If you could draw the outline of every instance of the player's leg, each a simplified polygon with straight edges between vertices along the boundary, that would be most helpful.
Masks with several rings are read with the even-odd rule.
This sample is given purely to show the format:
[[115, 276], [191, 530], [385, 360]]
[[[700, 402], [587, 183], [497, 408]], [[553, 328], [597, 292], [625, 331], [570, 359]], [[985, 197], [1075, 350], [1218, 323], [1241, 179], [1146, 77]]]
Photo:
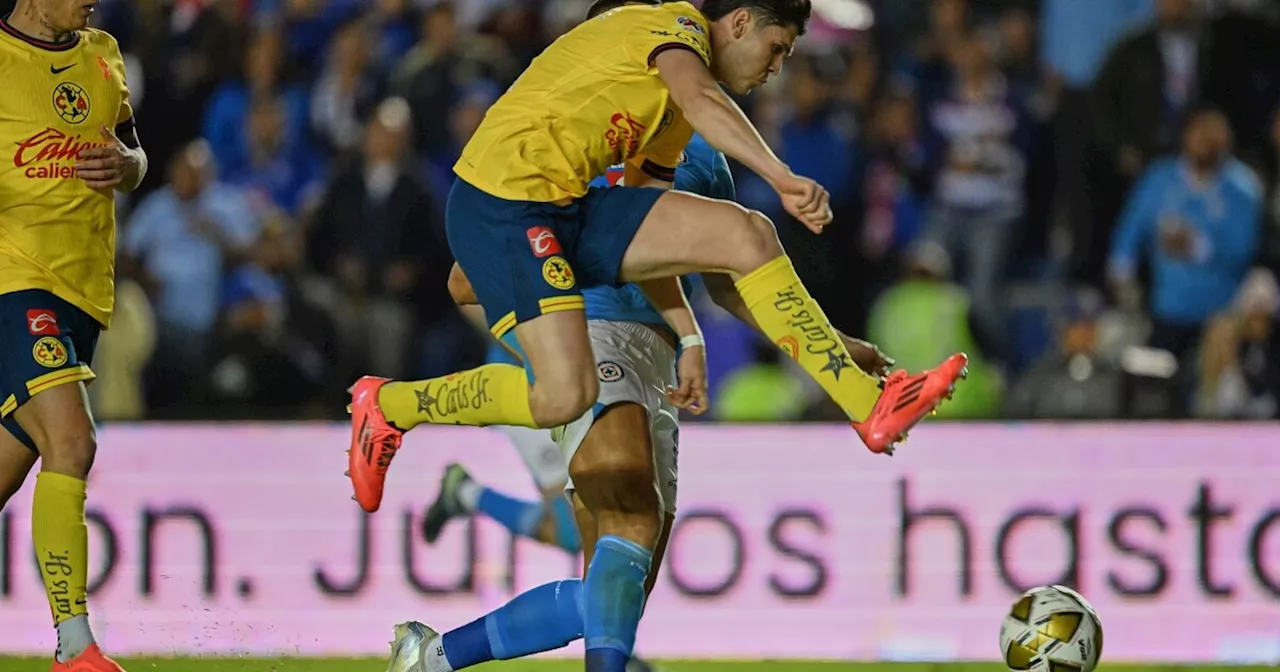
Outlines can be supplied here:
[[29, 447], [13, 435], [15, 430], [20, 431], [16, 426], [16, 421], [6, 417], [2, 424], [4, 428], [0, 430], [0, 511], [2, 511], [9, 500], [21, 487], [38, 458], [38, 454], [33, 447]]
[[[667, 192], [650, 207], [621, 258], [618, 273], [620, 281], [634, 281], [700, 272], [724, 272], [733, 278], [743, 301], [762, 330], [812, 376], [845, 412], [871, 449], [877, 452], [891, 452], [893, 443], [905, 437], [905, 432], [949, 395], [957, 379], [963, 376], [967, 359], [962, 355], [953, 356], [936, 369], [914, 377], [894, 376], [882, 387], [881, 381], [858, 368], [823, 311], [805, 288], [780, 243], [772, 223], [765, 216], [732, 203], [681, 192]], [[629, 197], [623, 193], [594, 196], [593, 208], [606, 214], [615, 208], [607, 202], [610, 198], [624, 201]], [[590, 231], [597, 225], [594, 211], [583, 236], [595, 238]], [[583, 259], [584, 264], [593, 262], [601, 253]]]
[[56, 669], [64, 662], [78, 659], [95, 668], [119, 669], [99, 653], [89, 626], [87, 611], [88, 531], [85, 522], [86, 481], [96, 454], [96, 435], [84, 384], [95, 376], [89, 367], [100, 326], [85, 313], [49, 293], [41, 291], [24, 291], [0, 295], [0, 332], [5, 340], [25, 340], [15, 345], [2, 364], [8, 393], [2, 413], [17, 426], [10, 433], [38, 451], [42, 468], [36, 479], [32, 512], [32, 539], [57, 632], [58, 644]]
[[421, 423], [488, 426], [501, 425], [550, 428], [571, 422], [593, 404], [598, 391], [580, 291], [571, 265], [556, 236], [575, 239], [580, 218], [579, 206], [507, 201], [493, 197], [458, 179], [450, 193], [446, 214], [450, 247], [486, 312], [493, 334], [500, 338], [513, 330], [533, 375], [533, 381], [522, 367], [496, 363], [430, 380], [401, 382], [365, 377], [353, 385], [351, 407], [353, 426], [349, 468], [357, 500], [366, 511], [378, 510], [386, 471], [400, 445], [403, 432]]
[[524, 428], [502, 427], [502, 431], [508, 436], [523, 459], [542, 495], [541, 500], [528, 500], [506, 494], [477, 482], [461, 465], [451, 464], [445, 470], [436, 500], [428, 509], [424, 522], [424, 534], [428, 543], [434, 543], [447, 522], [456, 517], [478, 514], [484, 515], [504, 526], [514, 535], [532, 539], [575, 553], [582, 549], [569, 502], [563, 492], [568, 473], [560, 450], [547, 431]]

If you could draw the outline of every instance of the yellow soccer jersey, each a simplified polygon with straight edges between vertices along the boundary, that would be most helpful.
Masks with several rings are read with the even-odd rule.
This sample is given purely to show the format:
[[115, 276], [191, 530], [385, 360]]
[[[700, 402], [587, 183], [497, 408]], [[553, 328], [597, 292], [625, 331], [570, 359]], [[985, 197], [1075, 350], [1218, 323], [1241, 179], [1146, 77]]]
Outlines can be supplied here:
[[458, 176], [488, 194], [510, 200], [553, 202], [585, 195], [590, 181], [606, 172], [607, 167], [642, 157], [651, 173], [669, 180], [693, 131], [673, 102], [652, 61], [659, 52], [673, 47], [694, 50], [709, 66], [711, 57], [707, 19], [688, 2], [674, 2], [656, 6], [626, 6], [581, 23], [542, 52], [503, 96], [491, 107], [454, 168]]
[[0, 70], [5, 76], [5, 91], [0, 97], [0, 140], [8, 155], [0, 154], [0, 294], [31, 289], [47, 290], [89, 314], [105, 326], [109, 323], [114, 302], [115, 217], [113, 195], [110, 190], [92, 190], [76, 176], [75, 165], [78, 153], [86, 148], [106, 145], [99, 127], [115, 128], [132, 119], [122, 57], [115, 38], [97, 29], [80, 30], [71, 40], [55, 44], [27, 38], [0, 21]]

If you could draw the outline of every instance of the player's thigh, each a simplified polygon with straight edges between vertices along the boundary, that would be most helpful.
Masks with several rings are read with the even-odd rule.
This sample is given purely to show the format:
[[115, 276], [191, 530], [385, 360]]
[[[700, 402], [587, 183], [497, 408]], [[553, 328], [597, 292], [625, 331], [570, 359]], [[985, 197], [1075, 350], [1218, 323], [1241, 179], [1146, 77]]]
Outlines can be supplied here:
[[14, 432], [16, 423], [6, 418], [3, 424], [4, 428], [0, 430], [0, 510], [3, 510], [7, 502], [21, 486], [38, 458], [38, 454], [14, 436]]
[[684, 192], [671, 191], [662, 194], [647, 211], [620, 260], [618, 280], [629, 282], [709, 271], [743, 275], [784, 253], [772, 222], [760, 212], [748, 210], [733, 202], [708, 198]]
[[93, 423], [83, 385], [95, 377], [89, 366], [101, 327], [87, 314], [48, 292], [29, 290], [0, 295], [0, 413], [13, 429], [9, 432], [23, 443], [40, 452], [44, 469], [83, 478], [92, 464], [95, 446]]

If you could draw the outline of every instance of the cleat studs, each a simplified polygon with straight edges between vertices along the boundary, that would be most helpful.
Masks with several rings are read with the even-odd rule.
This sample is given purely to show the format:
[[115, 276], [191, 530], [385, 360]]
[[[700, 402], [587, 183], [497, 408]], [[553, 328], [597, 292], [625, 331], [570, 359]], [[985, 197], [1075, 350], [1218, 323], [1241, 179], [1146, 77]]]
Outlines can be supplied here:
[[344, 472], [344, 476], [348, 477], [348, 479], [351, 475], [349, 470], [345, 471]]
[[351, 498], [352, 501], [357, 501], [357, 499], [355, 495], [352, 495]]
[[349, 403], [345, 408], [346, 412], [350, 415], [352, 412], [352, 407]]

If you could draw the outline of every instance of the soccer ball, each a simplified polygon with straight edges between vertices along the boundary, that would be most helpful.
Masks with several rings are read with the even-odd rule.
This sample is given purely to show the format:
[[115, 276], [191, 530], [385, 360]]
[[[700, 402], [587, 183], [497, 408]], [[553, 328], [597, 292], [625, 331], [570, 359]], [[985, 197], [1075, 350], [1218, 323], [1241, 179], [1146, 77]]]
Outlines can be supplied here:
[[1020, 672], [1094, 672], [1102, 653], [1103, 631], [1098, 614], [1085, 598], [1075, 591], [1060, 585], [1036, 587], [1023, 594], [1006, 615], [1000, 633], [1000, 645], [1003, 659], [1008, 669]]

